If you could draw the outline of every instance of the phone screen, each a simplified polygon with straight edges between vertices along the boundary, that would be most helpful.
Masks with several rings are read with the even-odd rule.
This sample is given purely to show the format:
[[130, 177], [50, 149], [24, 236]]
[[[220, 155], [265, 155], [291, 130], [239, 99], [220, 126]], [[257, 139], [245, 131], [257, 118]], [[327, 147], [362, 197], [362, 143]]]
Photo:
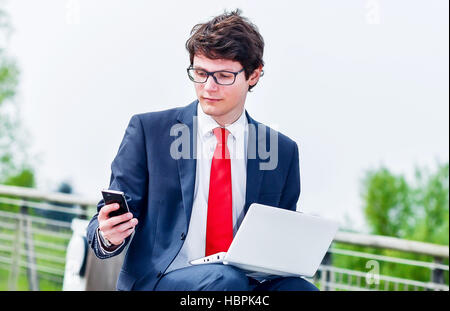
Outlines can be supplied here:
[[120, 206], [118, 210], [113, 211], [109, 213], [108, 217], [113, 217], [121, 215], [125, 213], [129, 212], [129, 210], [128, 205], [123, 192], [107, 190], [102, 190], [103, 200], [104, 198], [105, 204], [106, 205], [116, 203]]

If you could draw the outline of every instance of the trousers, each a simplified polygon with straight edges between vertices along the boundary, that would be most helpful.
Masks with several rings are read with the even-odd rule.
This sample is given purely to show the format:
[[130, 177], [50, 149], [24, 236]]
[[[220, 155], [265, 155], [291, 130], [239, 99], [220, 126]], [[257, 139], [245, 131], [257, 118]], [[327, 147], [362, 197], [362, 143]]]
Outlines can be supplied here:
[[301, 277], [275, 277], [261, 282], [246, 275], [244, 271], [236, 267], [222, 264], [206, 264], [191, 266], [172, 271], [163, 275], [155, 287], [155, 291], [318, 291], [317, 287]]

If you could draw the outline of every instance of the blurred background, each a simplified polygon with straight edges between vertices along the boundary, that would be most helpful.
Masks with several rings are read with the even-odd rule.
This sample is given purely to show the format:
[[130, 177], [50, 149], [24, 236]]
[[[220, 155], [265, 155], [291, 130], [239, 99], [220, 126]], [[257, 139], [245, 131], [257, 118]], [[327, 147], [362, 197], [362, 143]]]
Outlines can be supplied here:
[[95, 204], [101, 199], [100, 190], [109, 186], [110, 167], [132, 114], [184, 106], [196, 99], [194, 89], [185, 72], [190, 59], [184, 45], [193, 26], [221, 13], [239, 8], [257, 26], [265, 41], [265, 74], [246, 101], [246, 109], [253, 118], [278, 130], [295, 140], [299, 145], [302, 190], [298, 204], [298, 210], [338, 220], [340, 231], [313, 281], [323, 290], [448, 290], [449, 197], [449, 2], [444, 0], [414, 1], [353, 0], [344, 2], [328, 1], [176, 1], [60, 0], [2, 0], [0, 4], [0, 290], [92, 290], [112, 287], [121, 259], [110, 260], [110, 279], [92, 284], [92, 275], [107, 266], [96, 261], [85, 247], [84, 226], [95, 211]]

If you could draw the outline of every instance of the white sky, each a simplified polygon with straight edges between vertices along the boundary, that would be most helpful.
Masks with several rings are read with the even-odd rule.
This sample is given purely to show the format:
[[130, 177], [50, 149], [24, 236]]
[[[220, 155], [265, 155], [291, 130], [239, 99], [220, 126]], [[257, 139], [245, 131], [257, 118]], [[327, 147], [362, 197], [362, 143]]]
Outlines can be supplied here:
[[186, 105], [195, 99], [195, 91], [184, 70], [190, 64], [184, 45], [194, 24], [205, 21], [227, 9], [241, 8], [244, 15], [257, 25], [265, 41], [265, 75], [247, 99], [246, 108], [253, 118], [279, 130], [299, 143], [302, 190], [299, 205], [305, 211], [340, 220], [343, 225], [347, 214], [356, 230], [366, 231], [363, 220], [360, 195], [360, 181], [366, 170], [385, 165], [394, 172], [411, 176], [416, 165], [434, 168], [437, 161], [443, 162], [449, 159], [449, 81], [448, 0], [421, 1], [401, 0], [391, 1], [371, 0], [325, 1], [167, 1], [69, 0], [15, 0], [1, 2], [9, 15], [14, 29], [7, 50], [16, 60], [21, 71], [19, 91], [16, 101], [20, 106], [23, 122], [30, 134], [30, 149], [36, 160], [39, 188], [54, 191], [61, 180], [71, 180], [77, 193], [100, 200], [100, 190], [109, 185], [110, 165], [117, 151], [130, 117], [134, 114]]

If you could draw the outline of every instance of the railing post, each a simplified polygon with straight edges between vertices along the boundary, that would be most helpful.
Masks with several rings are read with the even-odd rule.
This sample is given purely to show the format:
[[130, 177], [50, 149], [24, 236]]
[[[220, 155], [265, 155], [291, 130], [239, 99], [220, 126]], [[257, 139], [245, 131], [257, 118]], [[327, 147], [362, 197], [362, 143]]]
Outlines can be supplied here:
[[79, 219], [84, 219], [84, 220], [88, 219], [87, 216], [87, 205], [80, 205], [80, 206], [82, 213], [83, 214], [79, 215]]
[[26, 216], [28, 216], [28, 208], [24, 202], [21, 206], [21, 214], [23, 218], [23, 224], [24, 224], [23, 228], [25, 239], [25, 248], [27, 260], [27, 275], [29, 290], [34, 291], [39, 291], [39, 284], [38, 277], [36, 269], [36, 257], [34, 248], [34, 244], [32, 230], [32, 224], [30, 218]]
[[[432, 274], [431, 278], [433, 283], [442, 284], [444, 284], [445, 280], [444, 279], [444, 271], [438, 267], [436, 267], [432, 269]], [[433, 262], [437, 264], [443, 264], [443, 258], [435, 257], [434, 258]]]
[[[332, 272], [328, 269], [327, 269], [321, 273], [325, 273], [324, 274], [322, 277], [322, 278], [324, 281], [324, 291], [328, 291], [332, 290], [333, 287], [328, 284], [331, 282], [331, 276]], [[322, 265], [331, 267], [332, 265], [332, 254], [331, 252], [327, 252], [324, 257], [322, 261]]]
[[15, 237], [13, 241], [13, 246], [11, 262], [11, 270], [9, 275], [8, 284], [8, 289], [11, 291], [15, 291], [17, 287], [17, 282], [20, 271], [20, 261], [21, 257], [20, 253], [21, 249], [22, 224], [22, 218], [19, 213], [17, 219]]

